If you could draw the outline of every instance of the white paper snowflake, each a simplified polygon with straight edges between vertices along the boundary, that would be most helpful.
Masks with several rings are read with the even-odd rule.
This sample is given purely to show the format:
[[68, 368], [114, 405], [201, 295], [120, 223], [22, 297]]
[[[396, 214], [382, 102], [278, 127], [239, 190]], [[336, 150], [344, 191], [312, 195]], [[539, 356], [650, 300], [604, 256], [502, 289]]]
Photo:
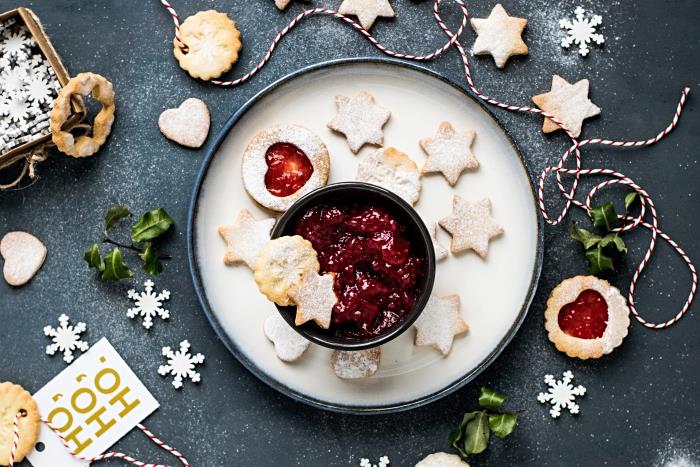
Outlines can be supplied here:
[[70, 363], [74, 360], [73, 351], [77, 349], [83, 352], [87, 351], [89, 347], [88, 343], [81, 340], [81, 335], [87, 328], [85, 323], [79, 322], [74, 326], [69, 325], [69, 318], [66, 314], [61, 314], [58, 319], [59, 323], [59, 327], [55, 328], [46, 325], [43, 330], [45, 335], [52, 338], [53, 342], [45, 348], [48, 355], [54, 355], [57, 350], [63, 352], [63, 358], [66, 363]]
[[572, 371], [564, 371], [562, 381], [556, 381], [551, 374], [545, 375], [544, 382], [549, 385], [548, 393], [539, 393], [537, 398], [540, 403], [547, 403], [551, 404], [550, 414], [552, 418], [557, 418], [560, 416], [562, 407], [567, 408], [572, 415], [579, 414], [579, 407], [574, 401], [577, 396], [583, 396], [587, 389], [581, 385], [574, 387], [571, 383], [574, 377]]
[[28, 33], [27, 28], [23, 27], [14, 32], [11, 32], [5, 36], [5, 39], [0, 43], [0, 47], [4, 53], [11, 56], [15, 56], [19, 58], [25, 58], [29, 55], [30, 49], [35, 43], [32, 37]]
[[47, 80], [43, 77], [39, 75], [34, 75], [26, 78], [26, 94], [28, 98], [36, 104], [53, 102], [52, 92], [52, 88]]
[[138, 316], [143, 317], [143, 325], [146, 329], [150, 329], [153, 324], [153, 317], [158, 316], [164, 320], [168, 319], [170, 316], [169, 310], [163, 308], [163, 302], [171, 297], [169, 290], [163, 290], [160, 294], [156, 295], [153, 291], [154, 284], [151, 280], [147, 280], [144, 284], [145, 289], [144, 292], [137, 293], [134, 289], [128, 290], [128, 297], [135, 302], [135, 307], [127, 309], [127, 316], [132, 319]]
[[581, 56], [586, 56], [590, 50], [588, 46], [589, 42], [594, 42], [599, 45], [604, 44], [604, 38], [602, 34], [596, 32], [596, 27], [602, 24], [602, 17], [599, 15], [594, 15], [590, 18], [586, 18], [586, 11], [580, 6], [575, 9], [575, 18], [572, 22], [568, 19], [561, 19], [559, 22], [560, 27], [566, 30], [567, 36], [561, 40], [561, 46], [568, 49], [574, 43], [578, 45], [578, 51]]
[[200, 374], [194, 370], [196, 365], [203, 364], [205, 357], [201, 354], [191, 355], [189, 352], [190, 344], [187, 340], [183, 340], [180, 344], [179, 350], [174, 352], [170, 347], [163, 347], [162, 354], [168, 361], [167, 365], [161, 365], [158, 370], [158, 373], [163, 376], [170, 375], [174, 376], [172, 384], [176, 389], [182, 388], [184, 379], [189, 379], [194, 383], [200, 382]]
[[372, 464], [369, 459], [365, 458], [361, 458], [360, 461], [360, 467], [387, 467], [390, 463], [390, 459], [386, 456], [382, 456], [379, 460], [378, 464]]

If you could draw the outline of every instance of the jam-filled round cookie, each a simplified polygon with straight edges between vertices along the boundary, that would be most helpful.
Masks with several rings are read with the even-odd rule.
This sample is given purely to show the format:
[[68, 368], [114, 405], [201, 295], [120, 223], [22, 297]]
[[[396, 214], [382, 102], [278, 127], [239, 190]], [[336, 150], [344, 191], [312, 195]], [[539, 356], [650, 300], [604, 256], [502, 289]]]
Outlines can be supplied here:
[[244, 153], [242, 164], [242, 175], [244, 186], [249, 195], [262, 206], [275, 211], [283, 212], [300, 197], [319, 187], [326, 185], [329, 173], [330, 161], [328, 151], [322, 140], [310, 130], [297, 125], [284, 124], [268, 128], [258, 133], [249, 144]]
[[598, 358], [611, 352], [620, 345], [628, 333], [628, 328], [630, 323], [628, 306], [620, 291], [608, 282], [593, 276], [576, 276], [560, 283], [552, 292], [547, 302], [547, 308], [545, 312], [545, 326], [550, 341], [554, 343], [558, 350], [564, 352], [571, 357], [577, 357], [581, 359]]

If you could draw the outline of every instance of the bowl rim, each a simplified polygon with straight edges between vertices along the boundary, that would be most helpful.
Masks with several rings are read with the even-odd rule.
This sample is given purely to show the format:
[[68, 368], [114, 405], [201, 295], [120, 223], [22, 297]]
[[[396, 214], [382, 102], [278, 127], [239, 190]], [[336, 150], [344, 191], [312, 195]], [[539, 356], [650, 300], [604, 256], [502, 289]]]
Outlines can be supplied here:
[[474, 368], [441, 389], [429, 394], [411, 400], [374, 406], [362, 406], [329, 402], [307, 395], [292, 388], [270, 376], [247, 357], [226, 333], [209, 305], [197, 261], [194, 229], [198, 210], [198, 201], [203, 182], [218, 150], [235, 124], [262, 98], [288, 82], [310, 73], [334, 67], [362, 64], [389, 65], [409, 69], [438, 80], [449, 86], [477, 105], [488, 114], [504, 133], [516, 154], [523, 169], [528, 176], [533, 202], [536, 203], [536, 190], [533, 180], [534, 175], [518, 147], [514, 143], [512, 135], [495, 113], [462, 86], [433, 70], [417, 64], [388, 57], [358, 57], [334, 59], [313, 64], [292, 72], [273, 82], [255, 94], [232, 114], [212, 140], [202, 161], [193, 188], [188, 210], [187, 231], [188, 264], [195, 292], [206, 317], [218, 338], [226, 348], [245, 368], [266, 385], [298, 402], [320, 409], [344, 414], [365, 415], [385, 414], [406, 411], [432, 403], [456, 391], [474, 379], [496, 360], [511, 341], [523, 323], [533, 301], [542, 270], [544, 246], [544, 222], [541, 215], [537, 215], [537, 231], [536, 258], [528, 290], [517, 317], [508, 331], [487, 357]]
[[357, 351], [380, 346], [389, 342], [408, 330], [423, 311], [432, 293], [435, 278], [436, 264], [434, 248], [430, 234], [418, 212], [408, 203], [398, 195], [380, 186], [360, 181], [343, 181], [329, 184], [318, 188], [306, 194], [294, 202], [282, 215], [276, 222], [271, 233], [272, 239], [280, 237], [291, 221], [300, 214], [301, 209], [314, 207], [305, 205], [317, 198], [325, 196], [332, 196], [334, 192], [352, 190], [368, 193], [388, 201], [403, 212], [417, 230], [426, 251], [426, 266], [425, 270], [426, 278], [424, 288], [411, 309], [401, 322], [390, 328], [384, 333], [369, 339], [343, 343], [343, 338], [330, 336], [326, 338], [310, 334], [308, 326], [296, 326], [287, 307], [275, 305], [282, 318], [297, 332], [305, 338], [316, 344], [336, 350], [349, 351]]

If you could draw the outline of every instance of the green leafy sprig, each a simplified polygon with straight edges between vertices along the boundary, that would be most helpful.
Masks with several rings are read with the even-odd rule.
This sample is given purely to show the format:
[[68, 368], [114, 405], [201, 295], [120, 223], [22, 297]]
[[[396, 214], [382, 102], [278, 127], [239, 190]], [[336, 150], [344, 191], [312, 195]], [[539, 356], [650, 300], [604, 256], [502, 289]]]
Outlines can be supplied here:
[[[579, 227], [574, 223], [571, 232], [572, 238], [580, 242], [583, 246], [589, 266], [589, 274], [598, 275], [615, 270], [614, 259], [622, 254], [626, 254], [628, 250], [618, 231], [614, 231], [620, 226], [620, 219], [611, 201], [600, 206], [592, 208], [589, 212], [594, 228], [594, 232]], [[627, 214], [639, 195], [635, 191], [625, 195], [625, 213]]]
[[491, 432], [500, 438], [504, 438], [513, 432], [517, 422], [517, 415], [509, 413], [496, 412], [503, 404], [506, 398], [504, 395], [483, 387], [482, 386], [479, 398], [479, 405], [487, 410], [469, 412], [465, 413], [458, 427], [450, 433], [449, 442], [464, 457], [483, 452], [488, 446]]
[[172, 259], [169, 255], [158, 254], [153, 243], [168, 231], [175, 222], [163, 208], [154, 209], [140, 216], [131, 228], [131, 244], [121, 243], [111, 238], [108, 232], [122, 220], [134, 216], [126, 206], [113, 206], [107, 212], [104, 219], [104, 227], [102, 243], [113, 245], [113, 249], [103, 258], [101, 256], [99, 243], [92, 244], [85, 253], [84, 258], [90, 268], [94, 268], [98, 270], [103, 281], [114, 281], [132, 277], [134, 273], [126, 264], [122, 255], [120, 248], [136, 252], [142, 262], [141, 269], [148, 274], [157, 275], [163, 271], [163, 265], [161, 260]]

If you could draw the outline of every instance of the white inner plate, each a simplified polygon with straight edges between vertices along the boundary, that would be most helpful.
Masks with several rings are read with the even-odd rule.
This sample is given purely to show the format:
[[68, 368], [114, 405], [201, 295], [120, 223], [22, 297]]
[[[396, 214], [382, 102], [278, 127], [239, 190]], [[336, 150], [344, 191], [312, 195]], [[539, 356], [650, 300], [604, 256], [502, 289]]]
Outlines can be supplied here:
[[[371, 412], [398, 410], [416, 406], [441, 397], [476, 375], [502, 350], [521, 322], [538, 278], [541, 254], [538, 219], [532, 186], [520, 157], [505, 132], [487, 111], [461, 90], [426, 71], [385, 61], [351, 61], [319, 67], [299, 74], [261, 94], [237, 120], [203, 168], [200, 190], [193, 200], [191, 258], [196, 285], [213, 324], [234, 354], [250, 369], [270, 385], [289, 395], [332, 410]], [[474, 129], [478, 133], [472, 151], [482, 164], [478, 171], [465, 173], [453, 189], [440, 173], [424, 176], [422, 194], [416, 208], [427, 224], [450, 214], [455, 192], [472, 201], [488, 196], [492, 202], [492, 215], [505, 231], [504, 235], [492, 241], [486, 262], [470, 251], [438, 262], [434, 290], [438, 294], [460, 293], [463, 316], [470, 326], [470, 333], [456, 337], [451, 353], [446, 358], [433, 348], [413, 346], [414, 328], [382, 347], [382, 359], [378, 373], [370, 379], [351, 381], [337, 379], [329, 364], [331, 350], [313, 345], [295, 364], [280, 362], [262, 330], [264, 319], [277, 310], [258, 290], [246, 266], [224, 266], [225, 245], [216, 228], [231, 222], [241, 208], [249, 208], [257, 218], [270, 216], [248, 197], [241, 180], [241, 162], [243, 150], [256, 133], [270, 126], [287, 123], [303, 125], [318, 134], [328, 147], [332, 162], [329, 183], [355, 179], [357, 160], [373, 149], [365, 146], [356, 157], [349, 149], [343, 136], [330, 131], [325, 125], [335, 114], [335, 95], [353, 96], [365, 90], [393, 114], [385, 129], [385, 143], [409, 154], [420, 167], [425, 157], [417, 140], [434, 135], [441, 121], [450, 121], [457, 130]], [[449, 247], [449, 234], [438, 231], [439, 242]]]

